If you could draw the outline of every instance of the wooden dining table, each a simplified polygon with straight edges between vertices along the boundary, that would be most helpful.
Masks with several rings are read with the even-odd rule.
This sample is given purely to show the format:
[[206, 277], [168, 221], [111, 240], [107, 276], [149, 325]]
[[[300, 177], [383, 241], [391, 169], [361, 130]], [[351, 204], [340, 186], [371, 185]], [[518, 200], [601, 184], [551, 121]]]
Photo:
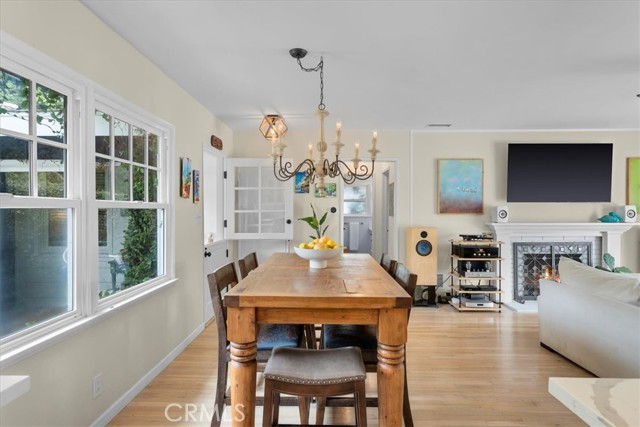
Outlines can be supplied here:
[[377, 376], [379, 426], [402, 427], [405, 344], [407, 340], [408, 311], [411, 305], [411, 298], [404, 290], [369, 254], [344, 254], [328, 261], [328, 267], [321, 269], [309, 268], [309, 262], [292, 253], [275, 253], [225, 295], [224, 302], [227, 308], [227, 327], [230, 344], [230, 374], [232, 427], [242, 426], [253, 427], [255, 423], [257, 325], [263, 323], [315, 324], [356, 324], [377, 326], [378, 353]]

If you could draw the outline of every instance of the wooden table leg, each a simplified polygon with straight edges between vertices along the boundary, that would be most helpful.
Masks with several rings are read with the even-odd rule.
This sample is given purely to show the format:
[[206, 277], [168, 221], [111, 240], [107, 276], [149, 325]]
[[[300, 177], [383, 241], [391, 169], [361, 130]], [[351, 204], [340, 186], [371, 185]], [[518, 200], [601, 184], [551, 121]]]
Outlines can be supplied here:
[[404, 363], [405, 352], [404, 347], [407, 335], [407, 309], [385, 309], [380, 311], [379, 316], [377, 358], [378, 356], [377, 375], [379, 427], [402, 427], [404, 381]]
[[255, 312], [253, 309], [228, 307], [227, 316], [227, 330], [230, 343], [230, 367], [231, 419], [233, 427], [253, 427], [255, 423], [256, 377], [257, 369], [256, 354], [257, 356]]

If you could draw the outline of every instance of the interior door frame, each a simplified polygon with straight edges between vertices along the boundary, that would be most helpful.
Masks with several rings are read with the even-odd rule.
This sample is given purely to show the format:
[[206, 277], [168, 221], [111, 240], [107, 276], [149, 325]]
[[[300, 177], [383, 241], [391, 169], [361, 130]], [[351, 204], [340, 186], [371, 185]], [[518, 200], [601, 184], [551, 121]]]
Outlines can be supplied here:
[[[399, 256], [399, 252], [398, 241], [399, 237], [398, 232], [398, 217], [397, 213], [393, 216], [393, 221], [389, 222], [388, 211], [388, 181], [386, 188], [382, 191], [376, 191], [376, 173], [372, 178], [371, 195], [373, 208], [371, 217], [374, 231], [372, 252], [376, 257], [376, 239], [377, 227], [375, 227], [377, 217], [375, 208], [377, 203], [382, 203], [385, 210], [380, 212], [386, 217], [387, 223], [387, 230], [393, 230], [393, 238], [389, 240], [389, 231], [386, 232], [387, 251], [396, 260]], [[380, 164], [393, 165], [393, 182], [398, 183], [398, 159], [394, 158], [385, 158], [381, 159], [377, 159], [377, 171], [381, 167]], [[339, 193], [340, 213], [340, 230], [343, 234], [342, 239], [344, 243], [344, 204], [343, 183], [340, 183]], [[399, 195], [402, 190], [401, 186], [394, 185], [394, 193], [393, 197], [394, 209], [394, 213], [397, 212]], [[384, 180], [383, 171], [378, 179]], [[384, 197], [384, 199], [379, 198]]]

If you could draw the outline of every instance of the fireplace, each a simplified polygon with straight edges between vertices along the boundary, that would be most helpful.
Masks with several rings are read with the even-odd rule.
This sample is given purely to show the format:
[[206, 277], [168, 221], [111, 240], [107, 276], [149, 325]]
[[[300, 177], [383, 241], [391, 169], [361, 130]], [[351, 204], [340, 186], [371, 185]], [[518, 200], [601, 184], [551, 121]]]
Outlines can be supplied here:
[[[579, 261], [593, 265], [602, 265], [602, 255], [607, 252], [612, 254], [616, 259], [620, 259], [621, 245], [621, 235], [633, 227], [634, 223], [603, 223], [599, 222], [585, 223], [510, 223], [491, 223], [487, 224], [494, 233], [494, 239], [504, 243], [503, 250], [501, 254], [503, 259], [502, 266], [503, 279], [502, 281], [503, 301], [507, 307], [512, 307], [512, 303], [520, 297], [516, 297], [515, 264], [514, 259], [517, 255], [515, 249], [515, 244], [519, 243], [532, 245], [543, 244], [549, 246], [560, 244], [567, 245], [578, 244], [582, 245], [591, 244], [590, 259]], [[535, 283], [529, 286], [527, 292], [533, 294], [527, 297], [533, 304], [538, 291]], [[551, 262], [547, 274], [540, 263], [541, 274], [555, 275], [555, 270], [550, 270], [558, 263], [556, 258], [555, 263]], [[563, 250], [555, 250], [553, 255], [561, 254]], [[516, 302], [514, 306], [523, 306]], [[551, 249], [544, 253], [551, 254]], [[568, 255], [573, 257], [578, 255]]]
[[557, 267], [560, 257], [567, 257], [588, 265], [592, 265], [593, 242], [577, 241], [579, 242], [514, 242], [513, 253], [514, 289], [513, 300], [520, 302], [527, 300], [535, 300], [539, 294], [539, 279], [559, 280]]

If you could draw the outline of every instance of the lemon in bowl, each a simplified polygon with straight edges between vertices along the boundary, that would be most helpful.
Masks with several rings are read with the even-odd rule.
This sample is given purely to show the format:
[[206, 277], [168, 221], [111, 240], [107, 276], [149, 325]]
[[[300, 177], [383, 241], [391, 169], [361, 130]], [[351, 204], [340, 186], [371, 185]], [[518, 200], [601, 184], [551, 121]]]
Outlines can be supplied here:
[[327, 260], [340, 256], [343, 252], [343, 247], [336, 244], [333, 248], [329, 248], [325, 243], [316, 243], [312, 246], [307, 243], [302, 243], [294, 248], [295, 253], [302, 258], [309, 260], [310, 268], [314, 268], [319, 269], [327, 267]]

